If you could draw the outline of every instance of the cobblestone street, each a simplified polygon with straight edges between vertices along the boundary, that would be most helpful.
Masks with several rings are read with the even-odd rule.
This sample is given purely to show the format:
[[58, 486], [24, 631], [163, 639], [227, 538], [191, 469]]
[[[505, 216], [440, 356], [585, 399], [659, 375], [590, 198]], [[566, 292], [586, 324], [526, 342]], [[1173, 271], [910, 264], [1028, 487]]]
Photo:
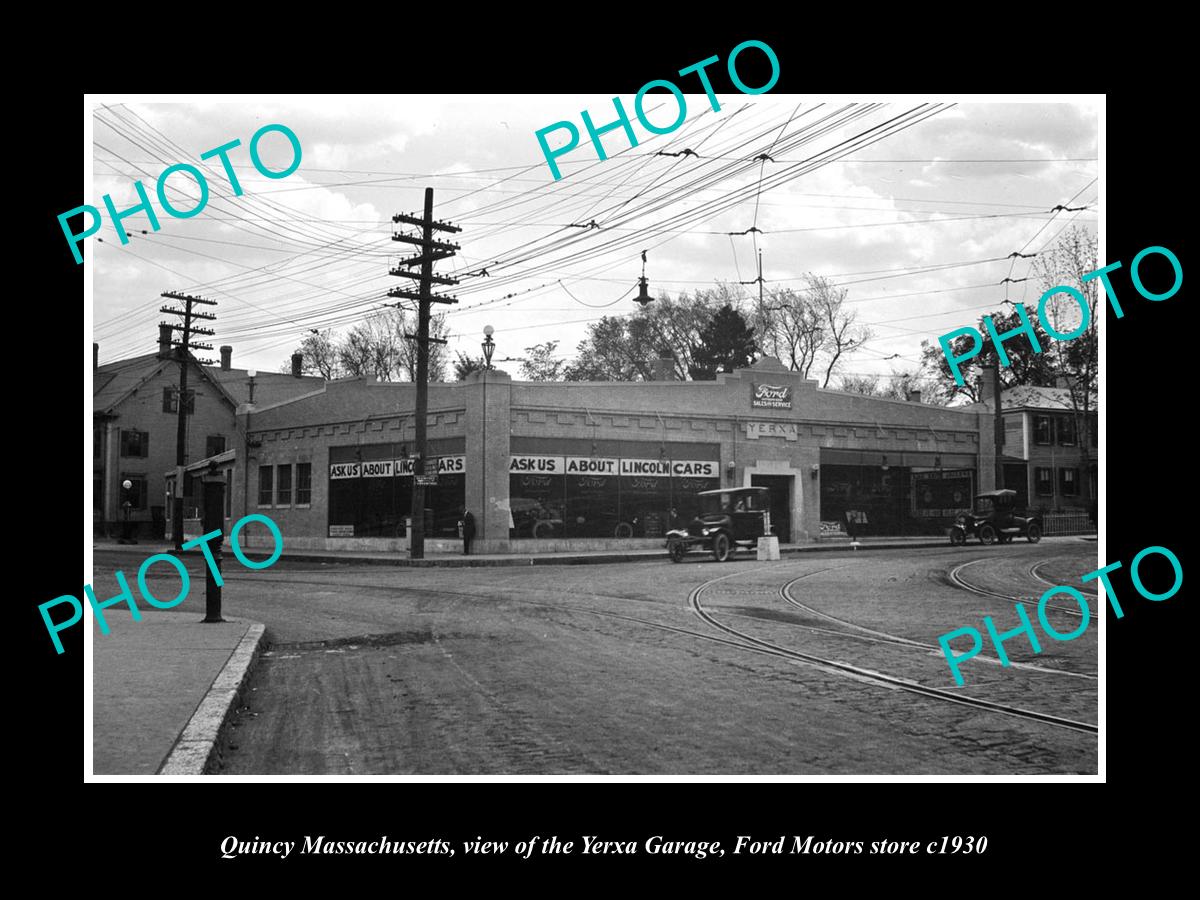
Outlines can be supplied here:
[[[1098, 741], [1094, 733], [915, 693], [876, 676], [1094, 726], [1097, 720], [1097, 623], [1076, 640], [1058, 643], [1039, 633], [1043, 653], [1034, 654], [1025, 635], [1005, 644], [1015, 666], [1001, 668], [986, 637], [983, 654], [963, 664], [964, 687], [957, 687], [936, 642], [939, 635], [993, 616], [1001, 632], [1020, 624], [1010, 602], [965, 590], [949, 578], [957, 567], [967, 583], [1020, 598], [1039, 597], [1047, 579], [1096, 569], [1095, 544], [1067, 538], [1040, 544], [858, 553], [814, 553], [772, 564], [748, 560], [719, 565], [699, 553], [680, 566], [662, 562], [570, 567], [423, 569], [285, 563], [262, 573], [226, 566], [225, 613], [266, 622], [271, 644], [255, 672], [251, 702], [237, 717], [225, 774], [316, 773], [347, 774], [794, 774], [1095, 773]], [[1051, 623], [1066, 633], [1080, 620], [1052, 609]], [[188, 598], [182, 609], [201, 611], [203, 594]], [[117, 590], [110, 573], [99, 579], [97, 590]], [[111, 573], [116, 564], [98, 557], [97, 571]], [[1027, 610], [1036, 624], [1036, 599]]]

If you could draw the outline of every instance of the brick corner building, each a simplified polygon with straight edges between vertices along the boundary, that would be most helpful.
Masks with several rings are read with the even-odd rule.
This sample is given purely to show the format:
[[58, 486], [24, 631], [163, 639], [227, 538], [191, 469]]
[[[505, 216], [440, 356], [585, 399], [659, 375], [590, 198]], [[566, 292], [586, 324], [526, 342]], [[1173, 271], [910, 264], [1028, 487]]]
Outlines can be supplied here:
[[[635, 382], [517, 382], [498, 369], [475, 372], [461, 382], [429, 385], [427, 450], [440, 482], [426, 491], [426, 534], [433, 550], [457, 547], [457, 522], [464, 507], [475, 514], [479, 552], [570, 550], [660, 545], [666, 530], [694, 515], [698, 490], [756, 484], [771, 491], [772, 521], [784, 542], [854, 534], [939, 534], [976, 491], [994, 487], [993, 417], [984, 409], [950, 408], [879, 398], [823, 389], [770, 358], [710, 381], [674, 381], [667, 365], [656, 370], [660, 380]], [[288, 547], [401, 550], [407, 547], [406, 518], [411, 515], [415, 385], [355, 378], [323, 383], [300, 396], [238, 406], [236, 431], [241, 437], [231, 494], [238, 515], [261, 511], [279, 524]]]

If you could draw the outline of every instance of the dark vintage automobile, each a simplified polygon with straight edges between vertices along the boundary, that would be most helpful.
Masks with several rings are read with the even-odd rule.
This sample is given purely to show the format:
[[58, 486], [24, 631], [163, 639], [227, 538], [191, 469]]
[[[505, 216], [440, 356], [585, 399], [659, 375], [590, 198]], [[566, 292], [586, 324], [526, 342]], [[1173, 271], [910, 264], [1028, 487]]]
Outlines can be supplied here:
[[711, 551], [715, 560], [722, 562], [732, 559], [737, 547], [755, 548], [759, 538], [771, 534], [768, 488], [762, 487], [739, 488], [703, 491], [696, 495], [700, 503], [700, 513], [684, 528], [671, 529], [667, 534], [666, 547], [673, 562], [680, 563], [691, 549], [698, 548]]
[[1037, 514], [1025, 516], [1014, 514], [1016, 492], [1012, 490], [996, 490], [976, 495], [974, 511], [959, 516], [950, 530], [950, 541], [952, 545], [963, 545], [969, 536], [976, 536], [982, 544], [1009, 543], [1016, 537], [1022, 536], [1032, 543], [1038, 542], [1042, 535], [1042, 520]]

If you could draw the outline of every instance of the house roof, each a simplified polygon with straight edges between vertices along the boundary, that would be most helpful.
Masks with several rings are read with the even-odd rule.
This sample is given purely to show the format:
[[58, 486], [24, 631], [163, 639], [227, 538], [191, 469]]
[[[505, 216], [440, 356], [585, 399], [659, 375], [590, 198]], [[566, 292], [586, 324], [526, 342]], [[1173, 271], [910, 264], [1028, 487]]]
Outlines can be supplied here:
[[[105, 364], [93, 372], [93, 411], [97, 414], [109, 413], [137, 388], [167, 367], [176, 366], [175, 359], [154, 353]], [[318, 376], [293, 377], [293, 375], [256, 371], [254, 397], [256, 405], [262, 406], [287, 400], [310, 392], [324, 384], [324, 379]], [[202, 366], [193, 359], [193, 370], [215, 386], [220, 394], [234, 407], [249, 401], [249, 378], [247, 369], [222, 370], [219, 366]]]
[[93, 409], [95, 413], [105, 413], [109, 412], [139, 386], [159, 371], [171, 361], [160, 357], [155, 353], [104, 364], [93, 372]]
[[[173, 358], [155, 353], [113, 362], [97, 368], [93, 374], [93, 414], [109, 414], [138, 388], [160, 373], [164, 368], [176, 366]], [[213, 384], [219, 395], [235, 408], [238, 403], [221, 384], [212, 378], [210, 369], [201, 365], [191, 356], [192, 369], [203, 379]]]
[[[1032, 409], [1037, 410], [1070, 411], [1074, 409], [1069, 390], [1064, 388], [1042, 387], [1021, 385], [1004, 390], [1001, 395], [1002, 410]], [[994, 409], [992, 397], [988, 397], [979, 402], [965, 405], [960, 409], [986, 409], [990, 411]]]
[[[296, 377], [289, 374], [258, 371], [255, 376], [254, 400], [257, 407], [280, 402], [309, 393], [323, 386], [326, 380], [320, 376], [304, 376]], [[207, 373], [239, 404], [249, 402], [249, 377], [247, 369], [232, 369], [224, 370], [219, 367], [205, 367]]]

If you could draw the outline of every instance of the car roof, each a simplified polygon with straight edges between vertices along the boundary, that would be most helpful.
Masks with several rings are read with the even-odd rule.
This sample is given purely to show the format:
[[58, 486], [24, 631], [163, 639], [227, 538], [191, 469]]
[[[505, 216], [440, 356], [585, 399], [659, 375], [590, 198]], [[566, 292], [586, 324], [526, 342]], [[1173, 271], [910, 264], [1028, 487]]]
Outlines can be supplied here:
[[716, 489], [698, 492], [698, 496], [729, 494], [746, 493], [760, 493], [767, 492], [769, 488], [763, 487], [737, 487], [739, 488], [720, 489]]
[[1014, 497], [1018, 494], [1015, 490], [1007, 489], [1002, 489], [981, 493], [976, 495], [976, 499], [989, 498], [989, 499], [1000, 498], [1007, 498]]

